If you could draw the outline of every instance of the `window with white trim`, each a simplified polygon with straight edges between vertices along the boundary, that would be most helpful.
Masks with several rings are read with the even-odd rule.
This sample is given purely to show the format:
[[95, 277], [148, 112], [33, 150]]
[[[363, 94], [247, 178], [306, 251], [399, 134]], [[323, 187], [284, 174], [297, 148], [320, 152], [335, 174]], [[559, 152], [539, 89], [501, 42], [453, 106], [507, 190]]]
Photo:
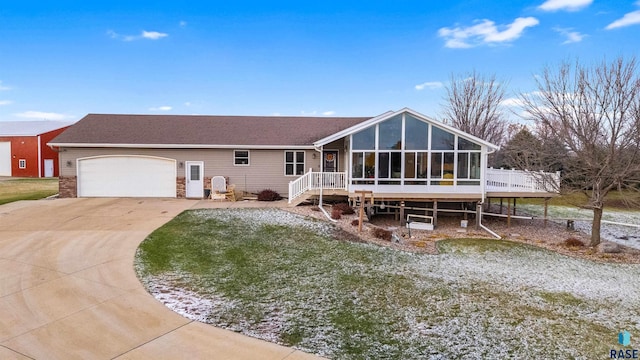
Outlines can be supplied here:
[[19, 159], [19, 169], [26, 169], [26, 159]]
[[234, 166], [249, 166], [250, 164], [250, 155], [249, 150], [234, 150]]
[[285, 151], [285, 175], [290, 176], [303, 175], [305, 170], [305, 151]]

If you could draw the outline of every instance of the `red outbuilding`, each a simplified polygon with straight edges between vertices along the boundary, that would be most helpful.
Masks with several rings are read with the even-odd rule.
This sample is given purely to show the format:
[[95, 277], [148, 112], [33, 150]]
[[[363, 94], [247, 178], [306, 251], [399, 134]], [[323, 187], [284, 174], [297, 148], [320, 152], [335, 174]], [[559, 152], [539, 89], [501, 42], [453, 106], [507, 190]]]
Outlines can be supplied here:
[[0, 121], [0, 176], [27, 177], [58, 177], [59, 171], [58, 154], [56, 150], [49, 147], [47, 143], [66, 129], [71, 124], [54, 121], [20, 121], [16, 122]]

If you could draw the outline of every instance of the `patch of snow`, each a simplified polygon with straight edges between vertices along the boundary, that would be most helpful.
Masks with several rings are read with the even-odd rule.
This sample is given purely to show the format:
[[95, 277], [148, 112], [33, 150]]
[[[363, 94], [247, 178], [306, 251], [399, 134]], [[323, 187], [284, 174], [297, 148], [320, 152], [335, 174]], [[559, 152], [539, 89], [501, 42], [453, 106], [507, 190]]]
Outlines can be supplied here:
[[226, 209], [223, 211], [213, 211], [205, 209], [191, 211], [191, 214], [204, 220], [213, 219], [224, 222], [240, 222], [247, 224], [248, 228], [253, 230], [266, 225], [271, 225], [297, 227], [302, 227], [321, 234], [325, 234], [335, 228], [332, 225], [326, 222], [308, 218], [297, 214], [276, 209]]
[[[601, 225], [601, 238], [616, 243], [638, 249], [640, 249], [640, 228], [620, 225], [608, 224], [603, 222]], [[548, 206], [548, 218], [565, 218], [588, 219], [593, 218], [593, 211], [589, 210], [566, 206]], [[605, 209], [603, 213], [603, 220], [627, 224], [640, 225], [640, 212], [615, 210]], [[542, 218], [545, 209], [540, 205], [520, 204], [517, 209]], [[581, 221], [574, 221], [575, 229], [590, 235], [592, 225], [591, 221]], [[554, 220], [555, 222], [566, 224], [566, 220]]]

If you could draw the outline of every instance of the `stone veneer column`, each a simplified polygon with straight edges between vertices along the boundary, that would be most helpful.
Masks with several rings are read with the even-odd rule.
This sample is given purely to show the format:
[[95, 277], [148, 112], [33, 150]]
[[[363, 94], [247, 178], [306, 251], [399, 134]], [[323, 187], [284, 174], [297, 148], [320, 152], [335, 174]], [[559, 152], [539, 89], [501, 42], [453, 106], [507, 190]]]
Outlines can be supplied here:
[[59, 198], [77, 198], [77, 176], [59, 176]]
[[186, 181], [185, 177], [177, 177], [176, 182], [176, 194], [177, 198], [185, 198], [186, 196]]

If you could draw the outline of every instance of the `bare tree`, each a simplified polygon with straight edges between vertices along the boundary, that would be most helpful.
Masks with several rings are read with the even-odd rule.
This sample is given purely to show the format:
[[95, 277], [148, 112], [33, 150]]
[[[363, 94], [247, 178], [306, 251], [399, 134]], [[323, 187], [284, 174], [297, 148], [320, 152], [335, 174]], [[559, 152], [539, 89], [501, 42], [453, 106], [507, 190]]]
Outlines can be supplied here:
[[500, 145], [503, 140], [507, 125], [506, 118], [500, 106], [505, 97], [505, 90], [504, 83], [497, 81], [495, 75], [487, 77], [481, 75], [475, 71], [459, 76], [450, 75], [450, 83], [446, 87], [445, 103], [443, 107], [443, 113], [444, 121], [461, 130], [492, 143]]
[[570, 162], [568, 159], [568, 150], [554, 137], [550, 137], [539, 131], [535, 134], [529, 130], [527, 126], [520, 124], [510, 124], [507, 133], [512, 133], [516, 129], [521, 129], [513, 135], [507, 137], [510, 139], [505, 143], [497, 153], [500, 166], [522, 170], [543, 171], [547, 173], [535, 173], [535, 176], [547, 186], [550, 191], [556, 191], [560, 190], [555, 181], [552, 181], [556, 172], [564, 169]]
[[539, 132], [544, 136], [555, 138], [567, 150], [570, 166], [563, 168], [563, 182], [586, 195], [588, 200], [585, 207], [593, 210], [592, 232], [590, 246], [597, 246], [600, 242], [601, 222], [605, 198], [613, 190], [637, 190], [640, 183], [640, 81], [635, 58], [627, 61], [620, 57], [611, 62], [604, 61], [591, 67], [565, 62], [555, 69], [546, 67], [537, 81], [537, 92], [519, 95], [529, 119], [535, 121]]

